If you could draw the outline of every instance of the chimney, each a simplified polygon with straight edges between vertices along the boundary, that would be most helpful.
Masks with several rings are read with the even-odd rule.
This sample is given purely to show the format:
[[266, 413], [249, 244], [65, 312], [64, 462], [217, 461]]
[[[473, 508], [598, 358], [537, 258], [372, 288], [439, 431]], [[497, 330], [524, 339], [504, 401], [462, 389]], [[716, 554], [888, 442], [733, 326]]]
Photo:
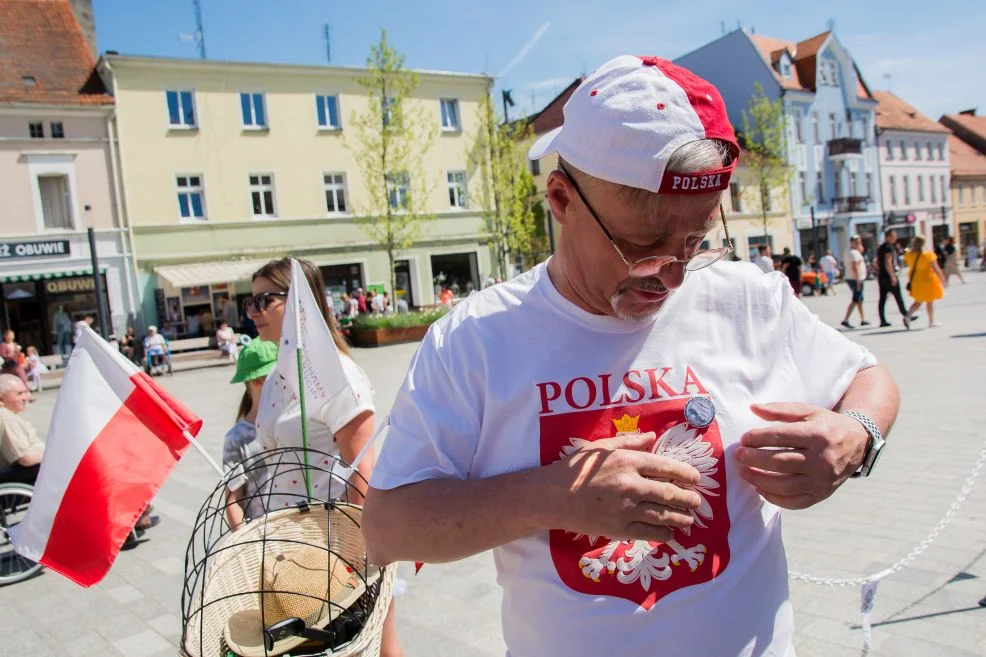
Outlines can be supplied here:
[[94, 59], [98, 59], [99, 51], [97, 43], [94, 17], [92, 0], [70, 0], [73, 11], [81, 29], [82, 34], [89, 46], [90, 51]]
[[976, 108], [970, 108], [972, 109], [967, 109], [959, 112], [960, 115], [972, 116], [976, 116]]

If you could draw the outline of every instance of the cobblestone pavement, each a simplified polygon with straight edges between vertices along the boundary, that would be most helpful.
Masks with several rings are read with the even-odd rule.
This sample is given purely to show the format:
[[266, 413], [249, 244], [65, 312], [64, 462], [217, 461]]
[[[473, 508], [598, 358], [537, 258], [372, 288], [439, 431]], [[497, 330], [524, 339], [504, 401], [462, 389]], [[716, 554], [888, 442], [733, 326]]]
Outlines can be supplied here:
[[[889, 312], [895, 327], [852, 331], [849, 336], [873, 350], [895, 375], [903, 391], [903, 408], [877, 473], [867, 481], [851, 481], [830, 500], [810, 510], [784, 514], [784, 531], [791, 569], [825, 577], [854, 577], [878, 572], [920, 543], [949, 507], [983, 445], [986, 409], [986, 274], [969, 273], [967, 283], [950, 286], [938, 312], [942, 327], [929, 329], [923, 315], [912, 332], [904, 331], [896, 311]], [[50, 572], [0, 591], [0, 655], [48, 656], [123, 655], [130, 657], [173, 655], [180, 631], [180, 589], [186, 545], [198, 507], [217, 481], [201, 458], [191, 450], [154, 501], [163, 521], [138, 548], [122, 553], [106, 581], [86, 591]], [[932, 546], [909, 567], [881, 583], [874, 613], [872, 657], [986, 655], [986, 610], [976, 604], [986, 593], [986, 481], [980, 481], [950, 525]], [[426, 567], [418, 577], [402, 566], [409, 590], [397, 603], [400, 632], [409, 657], [475, 657], [505, 654], [499, 624], [500, 595], [489, 553], [451, 565]], [[800, 657], [862, 655], [859, 625], [859, 589], [791, 583], [796, 616], [798, 653]], [[178, 373], [161, 381], [205, 420], [202, 442], [218, 458], [223, 433], [232, 422], [241, 387], [227, 384], [231, 369], [223, 367]], [[375, 385], [379, 410], [389, 410], [415, 346], [403, 346], [355, 352]], [[826, 321], [837, 326], [849, 297], [843, 286], [836, 296], [808, 298], [804, 302]], [[57, 391], [45, 391], [25, 413], [45, 433]], [[868, 318], [877, 323], [875, 282], [866, 285]]]

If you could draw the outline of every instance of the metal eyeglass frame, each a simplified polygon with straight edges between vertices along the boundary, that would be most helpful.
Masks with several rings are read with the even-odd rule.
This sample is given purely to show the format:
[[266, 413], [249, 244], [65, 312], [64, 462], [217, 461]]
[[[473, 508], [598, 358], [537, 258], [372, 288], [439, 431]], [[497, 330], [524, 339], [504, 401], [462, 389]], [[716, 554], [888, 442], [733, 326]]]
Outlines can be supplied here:
[[[641, 278], [658, 274], [665, 266], [680, 263], [685, 271], [696, 271], [709, 266], [720, 260], [725, 256], [735, 250], [729, 234], [723, 205], [719, 203], [719, 208], [725, 236], [728, 246], [719, 248], [702, 250], [685, 260], [678, 259], [673, 256], [650, 256], [632, 261], [628, 259], [616, 243], [615, 239], [603, 223], [587, 199], [574, 178], [563, 166], [559, 166], [559, 170], [565, 174], [582, 202], [628, 269], [628, 275], [632, 278]], [[688, 264], [700, 256], [708, 257], [715, 254], [715, 258], [696, 267], [689, 268]], [[641, 266], [647, 268], [644, 272], [639, 271]], [[634, 268], [638, 268], [638, 273], [634, 274]], [[653, 272], [648, 268], [653, 266]]]

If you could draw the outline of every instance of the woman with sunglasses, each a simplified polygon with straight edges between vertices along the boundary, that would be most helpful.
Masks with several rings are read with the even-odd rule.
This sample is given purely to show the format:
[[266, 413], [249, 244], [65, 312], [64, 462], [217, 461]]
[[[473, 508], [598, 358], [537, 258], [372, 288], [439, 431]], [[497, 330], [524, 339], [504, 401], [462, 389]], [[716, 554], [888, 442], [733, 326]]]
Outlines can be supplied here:
[[[309, 261], [299, 260], [309, 286], [342, 360], [344, 371], [360, 403], [356, 408], [341, 415], [334, 411], [332, 404], [325, 405], [319, 417], [310, 417], [308, 421], [308, 444], [310, 449], [338, 456], [350, 464], [373, 436], [375, 413], [372, 387], [366, 375], [350, 356], [349, 347], [338, 331], [333, 314], [326, 298], [324, 280], [318, 268]], [[284, 258], [267, 263], [252, 276], [252, 295], [243, 300], [244, 313], [255, 325], [260, 339], [280, 344], [282, 326], [286, 309], [285, 304], [291, 280], [291, 259]], [[302, 436], [300, 403], [277, 376], [268, 376], [261, 393], [260, 408], [256, 421], [258, 437], [264, 450], [292, 447], [302, 448]], [[325, 469], [312, 470], [310, 479], [312, 497], [323, 499], [343, 498], [360, 504], [374, 461], [371, 449], [357, 467], [361, 476], [347, 492], [340, 481]], [[305, 483], [295, 470], [283, 476], [275, 476], [269, 484], [271, 497], [288, 506], [307, 496]], [[399, 657], [404, 654], [397, 639], [393, 604], [383, 627], [381, 657]], [[329, 345], [318, 345], [323, 348], [333, 348]]]

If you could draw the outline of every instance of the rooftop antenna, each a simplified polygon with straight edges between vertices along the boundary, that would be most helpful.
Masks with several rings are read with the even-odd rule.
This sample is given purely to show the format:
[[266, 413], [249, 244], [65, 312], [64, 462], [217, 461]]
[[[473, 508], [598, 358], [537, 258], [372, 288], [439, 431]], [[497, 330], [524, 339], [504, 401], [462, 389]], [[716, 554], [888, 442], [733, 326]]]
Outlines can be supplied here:
[[326, 22], [323, 26], [323, 35], [325, 43], [325, 48], [326, 60], [327, 64], [331, 64], [331, 52], [330, 25]]
[[828, 32], [834, 31], [835, 25], [835, 21], [833, 18], [829, 18], [826, 22], [826, 28]]
[[201, 0], [193, 0], [193, 9], [196, 25], [196, 32], [192, 34], [184, 33], [179, 34], [178, 38], [182, 41], [196, 41], [199, 57], [201, 59], [206, 59], [206, 50], [201, 5]]

